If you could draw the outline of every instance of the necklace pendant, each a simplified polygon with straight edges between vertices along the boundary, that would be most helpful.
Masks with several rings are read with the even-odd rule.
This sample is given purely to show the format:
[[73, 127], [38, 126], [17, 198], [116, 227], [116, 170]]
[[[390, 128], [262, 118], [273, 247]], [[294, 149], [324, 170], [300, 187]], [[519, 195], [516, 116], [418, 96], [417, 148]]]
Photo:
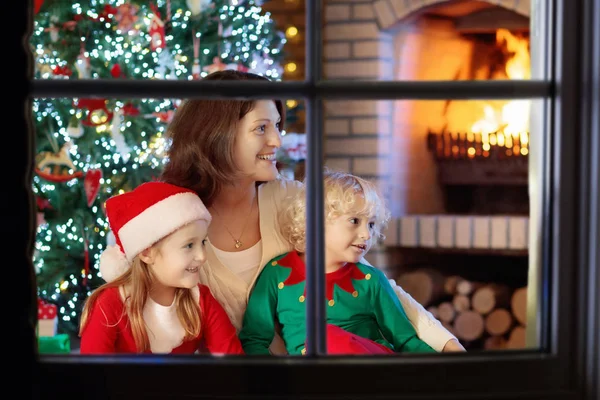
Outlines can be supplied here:
[[241, 247], [242, 245], [241, 241], [237, 240], [235, 240], [235, 247], [236, 249]]

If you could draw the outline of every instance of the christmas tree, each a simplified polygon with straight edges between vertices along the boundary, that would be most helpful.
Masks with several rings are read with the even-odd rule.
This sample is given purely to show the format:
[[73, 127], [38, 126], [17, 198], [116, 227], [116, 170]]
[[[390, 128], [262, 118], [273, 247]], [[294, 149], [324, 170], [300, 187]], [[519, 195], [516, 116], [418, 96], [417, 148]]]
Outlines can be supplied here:
[[[104, 282], [98, 272], [98, 259], [111, 234], [103, 208], [106, 198], [158, 177], [165, 160], [165, 130], [180, 99], [160, 99], [36, 98], [33, 103], [32, 117], [37, 149], [33, 190], [37, 200], [38, 218], [34, 258], [39, 298], [58, 307], [58, 331], [76, 336], [82, 304], [92, 290]], [[255, 0], [162, 0], [152, 1], [94, 0], [79, 3], [65, 0], [34, 0], [34, 28], [29, 42], [35, 59], [34, 79], [166, 79], [193, 80], [217, 70], [234, 69], [254, 72], [279, 81], [282, 71], [280, 66], [284, 36], [275, 29], [273, 22]]]

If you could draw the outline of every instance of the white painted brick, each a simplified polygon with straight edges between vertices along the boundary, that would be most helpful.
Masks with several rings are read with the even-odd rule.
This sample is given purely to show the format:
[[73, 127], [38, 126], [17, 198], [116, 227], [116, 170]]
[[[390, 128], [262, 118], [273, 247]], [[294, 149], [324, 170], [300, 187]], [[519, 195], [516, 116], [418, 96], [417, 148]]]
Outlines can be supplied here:
[[363, 39], [376, 39], [380, 37], [379, 28], [375, 22], [356, 22], [354, 23], [327, 25], [325, 26], [324, 35], [324, 40], [337, 40], [344, 39], [342, 40]]
[[472, 221], [471, 217], [467, 216], [455, 216], [455, 246], [458, 248], [472, 248]]
[[437, 232], [437, 243], [439, 247], [443, 247], [448, 248], [454, 247], [455, 240], [454, 231], [455, 221], [454, 216], [443, 215], [439, 215], [437, 218], [438, 227]]
[[352, 18], [355, 19], [375, 19], [375, 15], [372, 4], [358, 4], [352, 6]]
[[528, 217], [510, 217], [509, 222], [509, 240], [508, 247], [511, 249], [524, 249], [528, 248], [528, 239], [529, 235], [528, 228]]
[[330, 100], [324, 102], [325, 115], [330, 116], [376, 116], [383, 117], [391, 115], [392, 107], [392, 101], [386, 100], [381, 101], [361, 100]]
[[361, 60], [357, 61], [325, 62], [324, 69], [324, 74], [327, 79], [342, 78], [362, 78], [366, 79], [370, 78], [377, 79], [391, 79], [393, 71], [393, 67], [392, 63], [378, 60], [368, 60], [366, 61]]
[[490, 217], [473, 217], [473, 248], [490, 248]]
[[325, 160], [325, 166], [332, 169], [337, 171], [341, 171], [349, 173], [351, 171], [350, 167], [351, 163], [351, 160], [347, 158], [329, 158]]
[[411, 215], [401, 217], [398, 221], [400, 225], [399, 230], [399, 245], [407, 247], [414, 247], [418, 246], [419, 241], [418, 226], [418, 216]]
[[389, 167], [387, 158], [373, 157], [369, 157], [367, 158], [354, 158], [352, 161], [352, 173], [359, 175], [367, 175], [371, 176], [376, 175], [386, 175], [389, 171]]
[[385, 135], [390, 135], [390, 119], [386, 118], [354, 118], [351, 123], [352, 130], [352, 134], [362, 134]]
[[395, 16], [393, 11], [388, 1], [386, 0], [377, 0], [373, 5], [374, 10], [377, 17], [378, 22], [381, 29], [387, 29], [396, 23], [398, 20]]
[[360, 41], [352, 44], [352, 53], [355, 58], [385, 58], [392, 59], [394, 55], [394, 50], [392, 41]]
[[419, 245], [422, 247], [437, 247], [437, 237], [436, 233], [437, 229], [437, 216], [429, 216], [423, 215], [419, 217]]
[[341, 5], [325, 5], [325, 21], [345, 21], [350, 20], [350, 5]]
[[351, 138], [347, 139], [327, 139], [325, 143], [325, 155], [380, 155], [380, 148], [389, 148], [389, 139], [374, 138], [372, 139], [356, 138]]
[[349, 43], [326, 43], [324, 46], [324, 52], [323, 52], [325, 60], [338, 59], [345, 59], [350, 58], [350, 54], [351, 44]]
[[324, 131], [325, 135], [348, 135], [350, 131], [350, 123], [349, 119], [326, 119], [324, 122]]
[[495, 216], [491, 218], [491, 231], [490, 244], [491, 248], [498, 249], [504, 249], [508, 247], [508, 218], [505, 216]]

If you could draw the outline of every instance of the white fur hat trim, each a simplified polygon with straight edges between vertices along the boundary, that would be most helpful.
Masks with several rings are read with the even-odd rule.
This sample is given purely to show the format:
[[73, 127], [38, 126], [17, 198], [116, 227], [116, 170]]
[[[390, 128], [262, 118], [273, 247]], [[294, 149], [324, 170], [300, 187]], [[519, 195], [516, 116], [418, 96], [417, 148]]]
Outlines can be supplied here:
[[99, 267], [102, 278], [107, 282], [113, 281], [124, 273], [130, 268], [130, 264], [126, 257], [117, 245], [110, 245], [101, 253]]

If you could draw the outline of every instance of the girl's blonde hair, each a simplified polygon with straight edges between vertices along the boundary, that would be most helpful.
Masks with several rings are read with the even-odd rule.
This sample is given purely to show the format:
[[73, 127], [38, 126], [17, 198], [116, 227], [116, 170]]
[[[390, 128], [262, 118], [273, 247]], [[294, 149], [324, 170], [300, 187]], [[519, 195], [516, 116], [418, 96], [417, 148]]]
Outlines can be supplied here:
[[[386, 238], [382, 231], [387, 225], [390, 215], [383, 198], [372, 183], [360, 177], [347, 173], [325, 169], [323, 174], [324, 180], [323, 184], [324, 194], [324, 214], [326, 222], [344, 214], [351, 213], [368, 218], [375, 218], [374, 234], [371, 238], [371, 244], [376, 240]], [[305, 184], [296, 195], [291, 198], [287, 206], [283, 208], [279, 217], [282, 234], [293, 246], [296, 251], [305, 253], [306, 245], [306, 195]], [[358, 206], [360, 200], [364, 200], [360, 207]]]
[[[79, 335], [81, 336], [88, 321], [91, 310], [95, 305], [98, 298], [104, 290], [111, 288], [127, 288], [126, 292], [125, 305], [122, 317], [126, 314], [128, 316], [137, 351], [141, 353], [150, 350], [150, 343], [143, 316], [143, 310], [148, 298], [152, 283], [156, 278], [146, 263], [145, 264], [137, 255], [133, 260], [129, 269], [123, 274], [112, 282], [106, 283], [97, 288], [86, 300], [81, 317]], [[175, 305], [178, 317], [185, 331], [184, 340], [190, 340], [199, 336], [201, 331], [200, 303], [195, 299], [190, 289], [177, 288], [175, 294]], [[160, 241], [152, 246], [157, 246]]]

